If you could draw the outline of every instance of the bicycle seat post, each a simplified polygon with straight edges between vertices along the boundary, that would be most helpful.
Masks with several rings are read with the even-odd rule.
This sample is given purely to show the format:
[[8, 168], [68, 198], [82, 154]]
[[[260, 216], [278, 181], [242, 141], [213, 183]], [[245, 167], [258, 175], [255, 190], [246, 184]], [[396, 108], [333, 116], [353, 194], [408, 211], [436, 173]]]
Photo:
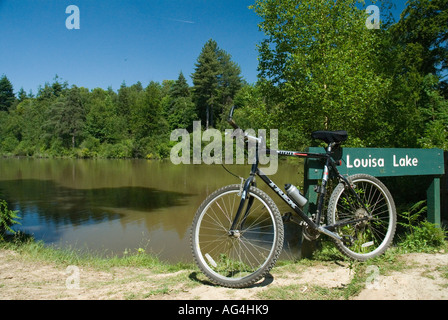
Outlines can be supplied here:
[[332, 150], [332, 149], [336, 144], [335, 142], [331, 142], [330, 144], [329, 142], [327, 149], [326, 147], [327, 154], [330, 154]]

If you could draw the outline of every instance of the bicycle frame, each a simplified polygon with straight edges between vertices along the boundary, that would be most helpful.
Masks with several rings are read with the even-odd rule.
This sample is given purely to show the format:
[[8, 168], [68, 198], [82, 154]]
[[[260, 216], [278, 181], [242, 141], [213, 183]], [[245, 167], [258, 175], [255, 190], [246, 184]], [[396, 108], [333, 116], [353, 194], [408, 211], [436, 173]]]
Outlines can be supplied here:
[[[242, 189], [241, 201], [229, 232], [229, 236], [239, 232], [237, 228], [245, 203], [248, 191], [250, 186], [255, 184], [255, 176], [258, 176], [264, 182], [288, 204], [295, 213], [299, 215], [308, 226], [336, 240], [344, 242], [350, 241], [331, 231], [338, 227], [357, 223], [369, 219], [365, 218], [356, 219], [332, 225], [322, 226], [320, 223], [323, 206], [327, 189], [327, 183], [329, 179], [330, 168], [339, 180], [344, 182], [346, 186], [350, 188], [357, 199], [368, 212], [368, 210], [346, 178], [340, 174], [337, 168], [337, 164], [331, 155], [331, 151], [335, 144], [331, 143], [327, 148], [325, 153], [314, 153], [294, 151], [277, 150], [265, 149], [269, 154], [276, 153], [281, 156], [292, 156], [302, 158], [312, 158], [325, 160], [324, 171], [323, 171], [321, 188], [319, 194], [315, 222], [290, 198], [270, 179], [258, 168], [259, 161], [258, 148], [258, 143], [256, 143], [255, 161], [252, 165], [250, 175], [246, 180]], [[242, 227], [250, 210], [252, 204], [249, 198], [249, 202], [239, 226]]]

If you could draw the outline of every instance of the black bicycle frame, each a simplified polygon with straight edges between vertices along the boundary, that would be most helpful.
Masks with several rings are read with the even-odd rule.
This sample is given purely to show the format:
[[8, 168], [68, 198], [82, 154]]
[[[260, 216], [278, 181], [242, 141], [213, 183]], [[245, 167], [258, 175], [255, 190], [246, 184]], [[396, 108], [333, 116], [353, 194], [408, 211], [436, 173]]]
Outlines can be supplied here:
[[[330, 169], [333, 170], [334, 174], [348, 186], [349, 186], [360, 203], [363, 203], [346, 178], [340, 174], [337, 168], [337, 164], [331, 155], [331, 151], [335, 144], [330, 144], [326, 150], [326, 153], [314, 153], [293, 151], [277, 150], [271, 150], [269, 149], [263, 150], [270, 154], [275, 153], [282, 156], [292, 156], [302, 158], [312, 158], [325, 160], [321, 189], [320, 189], [316, 214], [315, 222], [290, 198], [270, 179], [258, 168], [259, 159], [258, 150], [258, 144], [256, 144], [255, 160], [251, 168], [250, 176], [244, 183], [241, 196], [241, 201], [229, 232], [230, 235], [234, 235], [237, 230], [238, 222], [242, 213], [250, 186], [255, 185], [255, 176], [259, 177], [293, 209], [305, 222], [308, 226], [337, 240], [344, 241], [344, 239], [337, 234], [330, 231], [337, 227], [366, 220], [368, 218], [362, 218], [332, 225], [324, 226], [320, 226], [321, 215], [324, 203], [325, 196], [327, 189], [326, 187], [328, 182]], [[253, 199], [250, 198], [243, 217], [240, 224], [241, 229], [252, 206]]]

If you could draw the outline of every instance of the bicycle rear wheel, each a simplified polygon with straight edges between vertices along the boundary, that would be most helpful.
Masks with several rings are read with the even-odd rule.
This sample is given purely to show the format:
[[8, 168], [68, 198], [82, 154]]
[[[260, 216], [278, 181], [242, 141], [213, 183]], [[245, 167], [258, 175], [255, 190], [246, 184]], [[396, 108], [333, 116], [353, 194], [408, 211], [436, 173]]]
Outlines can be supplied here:
[[194, 259], [201, 270], [212, 282], [223, 286], [236, 288], [247, 287], [264, 277], [274, 265], [282, 250], [284, 234], [283, 229], [283, 223], [278, 208], [269, 196], [258, 188], [250, 187], [237, 229], [230, 233], [230, 229], [241, 200], [240, 194], [240, 185], [229, 185], [214, 192], [203, 202], [197, 211], [193, 222], [191, 236], [191, 243]]
[[[378, 256], [385, 252], [393, 240], [396, 228], [396, 208], [392, 197], [389, 191], [383, 183], [375, 177], [364, 174], [356, 174], [347, 178], [353, 187], [355, 192], [361, 200], [364, 205], [359, 202], [351, 189], [346, 187], [344, 183], [339, 183], [334, 190], [330, 198], [327, 213], [327, 221], [329, 225], [338, 224], [341, 226], [335, 228], [336, 232], [341, 236], [352, 238], [352, 245], [346, 245], [336, 240], [336, 245], [341, 252], [354, 259], [362, 261]], [[344, 224], [355, 220], [359, 220], [356, 223]]]

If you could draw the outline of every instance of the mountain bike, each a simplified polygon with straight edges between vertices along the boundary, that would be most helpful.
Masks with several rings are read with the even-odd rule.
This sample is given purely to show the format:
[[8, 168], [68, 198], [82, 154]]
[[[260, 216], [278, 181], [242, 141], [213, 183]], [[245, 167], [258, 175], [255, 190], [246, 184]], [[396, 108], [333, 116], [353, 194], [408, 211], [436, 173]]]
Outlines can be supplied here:
[[[325, 152], [319, 153], [263, 149], [268, 154], [317, 159], [321, 161], [323, 169], [321, 184], [314, 189], [318, 194], [316, 212], [310, 215], [303, 211], [307, 200], [294, 185], [285, 185], [285, 193], [259, 169], [259, 152], [264, 145], [261, 138], [244, 133], [244, 142], [255, 143], [257, 148], [249, 177], [240, 184], [234, 184], [223, 187], [210, 194], [199, 207], [193, 220], [190, 239], [194, 260], [202, 272], [214, 283], [225, 287], [238, 288], [248, 287], [263, 278], [275, 264], [282, 250], [284, 238], [283, 222], [288, 221], [296, 222], [303, 227], [303, 236], [309, 240], [315, 240], [322, 234], [330, 237], [341, 252], [350, 258], [361, 261], [378, 256], [384, 253], [392, 242], [396, 228], [396, 210], [393, 198], [384, 184], [375, 177], [365, 174], [355, 174], [347, 177], [339, 173], [337, 166], [341, 164], [332, 157], [334, 153], [348, 137], [347, 131], [314, 131], [311, 136], [326, 143]], [[256, 177], [268, 185], [292, 210], [282, 216], [277, 206], [270, 196], [256, 186]], [[236, 130], [242, 131], [233, 119], [234, 107], [232, 107], [228, 120], [229, 124]], [[330, 181], [335, 181], [330, 198], [326, 197]]]

